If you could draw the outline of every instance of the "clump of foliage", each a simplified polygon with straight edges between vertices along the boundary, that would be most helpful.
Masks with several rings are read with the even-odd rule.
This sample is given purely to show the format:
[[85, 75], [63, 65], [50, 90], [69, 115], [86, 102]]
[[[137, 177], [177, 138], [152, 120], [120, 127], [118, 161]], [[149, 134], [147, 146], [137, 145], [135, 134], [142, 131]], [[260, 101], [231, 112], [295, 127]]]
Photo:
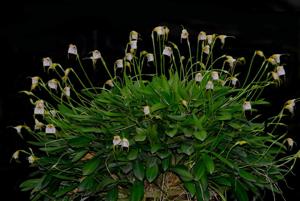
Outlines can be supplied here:
[[233, 200], [246, 201], [253, 198], [263, 198], [263, 191], [268, 189], [275, 193], [282, 193], [278, 185], [292, 169], [300, 153], [288, 155], [286, 150], [294, 145], [292, 138], [286, 138], [287, 126], [282, 121], [282, 117], [294, 112], [296, 99], [286, 101], [279, 113], [271, 117], [261, 118], [260, 111], [272, 103], [260, 97], [266, 87], [280, 84], [285, 76], [285, 70], [280, 61], [282, 54], [275, 54], [267, 58], [262, 51], [255, 51], [249, 64], [242, 58], [235, 58], [222, 52], [225, 41], [232, 36], [213, 34], [199, 33], [195, 47], [190, 44], [189, 34], [186, 29], [182, 29], [180, 45], [169, 41], [169, 28], [160, 26], [152, 30], [152, 52], [137, 49], [141, 36], [133, 30], [130, 34], [124, 58], [117, 60], [112, 67], [108, 65], [98, 50], [91, 51], [91, 56], [83, 59], [91, 59], [93, 66], [105, 69], [109, 78], [102, 86], [95, 86], [82, 63], [76, 46], [71, 44], [68, 50], [68, 57], [78, 68], [65, 68], [48, 57], [42, 59], [45, 72], [52, 73], [49, 81], [45, 82], [38, 76], [32, 77], [31, 91], [21, 91], [28, 95], [34, 107], [34, 126], [21, 125], [14, 127], [20, 135], [24, 129], [31, 136], [28, 141], [29, 151], [17, 150], [12, 157], [17, 159], [20, 153], [27, 154], [29, 163], [34, 167], [30, 178], [21, 184], [21, 190], [31, 190], [31, 200], [129, 200], [133, 201], [146, 200]]

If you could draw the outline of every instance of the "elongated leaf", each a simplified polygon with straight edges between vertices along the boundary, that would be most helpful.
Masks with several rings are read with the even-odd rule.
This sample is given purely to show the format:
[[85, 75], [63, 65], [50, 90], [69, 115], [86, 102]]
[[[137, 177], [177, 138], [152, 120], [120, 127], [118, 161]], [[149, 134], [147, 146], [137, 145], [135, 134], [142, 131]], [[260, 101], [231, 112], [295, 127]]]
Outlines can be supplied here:
[[239, 175], [243, 178], [247, 180], [252, 182], [256, 182], [256, 177], [252, 174], [242, 169], [239, 170]]
[[109, 191], [108, 192], [106, 196], [106, 200], [113, 201], [117, 201], [118, 197], [118, 190], [117, 186], [113, 188]]
[[212, 158], [206, 154], [203, 154], [202, 159], [203, 157], [203, 162], [205, 165], [207, 170], [211, 175], [214, 171], [214, 167], [215, 169], [214, 163]]
[[89, 192], [94, 190], [97, 186], [97, 183], [95, 179], [92, 175], [85, 177], [81, 182], [78, 187], [80, 191], [89, 191]]
[[144, 179], [145, 169], [143, 163], [137, 160], [136, 159], [133, 163], [133, 172], [136, 178], [142, 181]]
[[199, 160], [195, 165], [193, 168], [194, 179], [198, 181], [198, 180], [202, 179], [201, 178], [205, 173], [206, 167], [203, 161], [201, 160]]
[[76, 188], [77, 185], [73, 185], [69, 186], [66, 186], [61, 188], [53, 194], [56, 196], [54, 197], [58, 198], [62, 196]]
[[146, 168], [146, 177], [147, 179], [150, 183], [154, 181], [158, 175], [159, 171], [159, 168], [157, 163], [155, 162], [156, 163], [152, 164]]
[[193, 198], [196, 192], [196, 187], [194, 183], [192, 182], [184, 182], [184, 186], [186, 190], [190, 193]]
[[150, 109], [150, 110], [152, 113], [159, 110], [166, 108], [167, 106], [161, 103], [157, 103], [153, 105], [152, 105]]
[[249, 199], [246, 191], [242, 185], [241, 185], [239, 181], [236, 181], [235, 190], [235, 194], [237, 197], [239, 201], [249, 201]]
[[41, 178], [36, 178], [38, 179], [30, 179], [25, 181], [20, 184], [21, 191], [27, 191], [32, 189], [38, 186], [41, 182]]
[[169, 166], [170, 168], [170, 157], [166, 158], [165, 157], [162, 161], [162, 165], [161, 163], [162, 166], [162, 168], [164, 171], [168, 170]]
[[78, 152], [72, 157], [72, 162], [75, 162], [79, 160], [85, 155], [87, 155], [85, 154], [89, 151], [87, 150], [83, 150]]
[[183, 165], [177, 165], [177, 166], [171, 169], [174, 172], [178, 175], [179, 175], [182, 180], [185, 181], [191, 181], [193, 179], [193, 175], [189, 172], [188, 168]]
[[81, 136], [75, 136], [77, 137], [73, 137], [68, 139], [67, 140], [70, 146], [78, 148], [85, 147], [87, 147], [92, 140], [92, 139], [87, 137]]
[[204, 130], [202, 129], [199, 131], [194, 132], [194, 135], [196, 139], [203, 141], [205, 140], [207, 136], [207, 132]]
[[232, 163], [231, 162], [220, 155], [214, 152], [212, 152], [213, 155], [225, 164], [231, 168], [235, 168], [234, 164]]
[[131, 192], [129, 201], [141, 201], [143, 199], [144, 195], [144, 186], [143, 182], [136, 180], [133, 185], [131, 189]]
[[178, 133], [178, 129], [177, 128], [174, 128], [166, 130], [166, 132], [165, 132], [168, 136], [172, 138], [173, 137]]
[[83, 175], [89, 175], [95, 172], [99, 166], [102, 161], [100, 160], [96, 157], [86, 162], [83, 167], [82, 172], [83, 170]]

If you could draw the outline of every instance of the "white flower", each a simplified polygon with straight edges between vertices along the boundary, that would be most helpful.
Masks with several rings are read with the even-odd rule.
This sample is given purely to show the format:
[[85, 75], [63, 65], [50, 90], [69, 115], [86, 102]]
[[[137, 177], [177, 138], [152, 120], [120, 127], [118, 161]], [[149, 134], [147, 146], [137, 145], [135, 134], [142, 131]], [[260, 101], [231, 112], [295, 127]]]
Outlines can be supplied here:
[[21, 131], [23, 127], [22, 125], [17, 125], [19, 126], [12, 127], [18, 132], [16, 133], [21, 134]]
[[195, 81], [197, 82], [201, 82], [203, 78], [202, 74], [199, 72], [195, 75]]
[[114, 146], [119, 145], [120, 145], [122, 141], [120, 137], [121, 136], [116, 135], [118, 136], [114, 136], [113, 140], [113, 144]]
[[32, 164], [39, 158], [35, 157], [37, 156], [31, 155], [27, 158], [29, 163]]
[[294, 114], [295, 103], [295, 99], [291, 99], [291, 100], [286, 101], [284, 108], [288, 110], [290, 110], [288, 111], [292, 114]]
[[13, 159], [17, 160], [19, 157], [20, 150], [18, 150], [14, 152], [12, 156]]
[[132, 40], [131, 42], [130, 40], [130, 46], [132, 50], [138, 49], [137, 48], [137, 41], [136, 40]]
[[271, 57], [270, 57], [266, 60], [273, 65], [276, 65], [277, 63], [275, 59]]
[[169, 56], [170, 57], [171, 56], [173, 52], [171, 47], [167, 46], [166, 45], [163, 51], [163, 55]]
[[44, 126], [44, 124], [36, 119], [35, 120], [35, 124], [34, 129], [37, 130], [41, 130]]
[[226, 56], [226, 60], [224, 61], [228, 63], [230, 67], [233, 67], [236, 61], [236, 59], [235, 59], [231, 56]]
[[261, 50], [257, 50], [256, 52], [255, 50], [255, 54], [261, 57], [265, 57], [263, 52]]
[[169, 34], [169, 30], [168, 27], [164, 26], [157, 26], [159, 27], [155, 27], [153, 30], [153, 32], [156, 32], [158, 36], [162, 36], [167, 35]]
[[76, 45], [72, 44], [70, 44], [68, 50], [68, 54], [72, 54], [77, 55], [78, 54]]
[[57, 90], [58, 84], [58, 80], [54, 79], [52, 79], [48, 81], [48, 87], [51, 89]]
[[124, 138], [123, 138], [121, 142], [121, 146], [127, 148], [129, 148], [129, 143], [128, 139]]
[[34, 113], [35, 114], [37, 114], [44, 115], [45, 111], [44, 105], [44, 101], [42, 100], [37, 100], [35, 104]]
[[198, 34], [198, 41], [203, 41], [207, 39], [206, 33], [202, 31]]
[[110, 80], [112, 79], [108, 80], [104, 83], [106, 84], [110, 86], [110, 87], [114, 87], [114, 84], [112, 80]]
[[50, 124], [46, 125], [45, 133], [46, 132], [48, 134], [55, 134], [56, 133], [56, 129], [54, 125], [53, 124]]
[[151, 62], [154, 61], [154, 55], [152, 53], [148, 53], [146, 54], [147, 62]]
[[234, 87], [237, 83], [238, 79], [235, 77], [231, 77], [230, 79], [231, 81], [231, 83]]
[[210, 52], [210, 46], [209, 45], [205, 45], [203, 48], [203, 52], [206, 54], [209, 54]]
[[92, 57], [91, 55], [90, 60], [91, 58], [94, 65], [98, 59], [102, 59], [100, 58], [102, 57], [100, 51], [99, 50], [96, 50], [92, 51]]
[[186, 108], [188, 106], [188, 102], [186, 100], [182, 100], [181, 102], [183, 106], [184, 105]]
[[149, 115], [150, 113], [150, 107], [148, 106], [144, 106], [143, 109], [143, 111], [145, 115]]
[[206, 85], [206, 90], [213, 90], [214, 89], [214, 85], [212, 81], [208, 81]]
[[70, 97], [71, 92], [71, 88], [68, 86], [66, 86], [65, 88], [64, 86], [63, 93], [66, 97]]
[[282, 76], [286, 74], [285, 71], [284, 67], [282, 66], [277, 66], [276, 69], [278, 76]]
[[117, 68], [123, 68], [123, 60], [121, 59], [117, 59], [119, 60], [116, 60], [115, 65], [116, 63]]
[[127, 61], [131, 61], [133, 58], [133, 57], [132, 53], [126, 53], [125, 58]]
[[181, 39], [187, 39], [189, 35], [188, 31], [185, 29], [183, 29], [181, 33]]
[[212, 80], [219, 80], [219, 75], [217, 71], [213, 71], [211, 72]]
[[31, 77], [31, 84], [32, 82], [31, 86], [31, 90], [34, 90], [38, 85], [40, 78], [41, 77], [35, 76], [33, 77]]
[[295, 143], [293, 139], [291, 138], [287, 138], [286, 140], [290, 149], [292, 149]]
[[138, 38], [138, 32], [137, 32], [133, 30], [133, 31], [130, 32], [129, 40], [132, 41], [133, 40], [137, 40]]
[[279, 80], [279, 76], [277, 72], [272, 71], [271, 73], [274, 80]]
[[46, 57], [42, 59], [43, 63], [43, 66], [46, 67], [50, 67], [52, 65], [52, 61], [50, 57]]
[[253, 109], [252, 108], [250, 101], [244, 101], [243, 106], [243, 110], [246, 111]]
[[211, 44], [215, 36], [216, 35], [206, 35], [206, 38], [209, 45]]
[[219, 35], [218, 37], [220, 40], [223, 46], [225, 43], [225, 39], [229, 36], [223, 35]]
[[277, 64], [281, 63], [280, 62], [280, 58], [282, 54], [274, 54], [270, 57], [274, 59]]

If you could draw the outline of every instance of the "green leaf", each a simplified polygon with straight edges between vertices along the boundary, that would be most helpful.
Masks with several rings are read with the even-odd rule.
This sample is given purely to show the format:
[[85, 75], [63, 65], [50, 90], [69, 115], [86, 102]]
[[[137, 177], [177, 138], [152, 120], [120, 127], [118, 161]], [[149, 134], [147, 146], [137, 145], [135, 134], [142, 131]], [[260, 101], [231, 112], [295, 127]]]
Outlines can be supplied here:
[[232, 114], [231, 113], [223, 112], [221, 113], [220, 114], [220, 115], [215, 118], [218, 120], [224, 121], [227, 120], [231, 120], [232, 118]]
[[157, 143], [151, 143], [150, 148], [152, 149], [150, 150], [152, 154], [156, 153], [161, 147], [161, 145], [158, 141]]
[[180, 176], [183, 181], [191, 181], [193, 179], [193, 175], [189, 172], [188, 168], [183, 165], [178, 165], [170, 170], [174, 171], [173, 172]]
[[197, 181], [199, 181], [201, 178], [205, 173], [205, 167], [206, 167], [202, 160], [199, 160], [195, 165], [193, 168], [194, 179]]
[[94, 177], [95, 176], [89, 175], [91, 176], [88, 176], [82, 180], [78, 187], [79, 190], [81, 191], [85, 191], [90, 192], [94, 190], [95, 190], [96, 186], [97, 188], [97, 183]]
[[41, 178], [38, 178], [34, 179], [30, 179], [25, 181], [20, 184], [21, 191], [27, 191], [32, 189], [38, 186], [38, 184], [39, 186], [41, 182]]
[[186, 190], [190, 193], [193, 198], [196, 192], [196, 187], [194, 183], [192, 182], [184, 182], [184, 186]]
[[166, 158], [165, 157], [162, 161], [161, 166], [162, 164], [162, 168], [164, 171], [168, 170], [169, 166], [170, 168], [170, 157]]
[[150, 164], [146, 169], [146, 177], [147, 179], [150, 183], [154, 181], [158, 175], [159, 171], [159, 168], [156, 162], [153, 163], [155, 164]]
[[220, 184], [224, 186], [229, 186], [229, 188], [232, 184], [230, 179], [226, 177], [219, 177], [215, 179], [216, 183]]
[[58, 146], [60, 147], [56, 146], [47, 146], [43, 147], [38, 148], [42, 151], [44, 151], [48, 153], [60, 152], [64, 150], [65, 150], [66, 147], [64, 146]]
[[152, 113], [159, 110], [166, 108], [167, 106], [161, 103], [157, 103], [153, 105], [150, 107], [150, 110]]
[[84, 156], [85, 156], [88, 151], [89, 150], [84, 150], [80, 151], [76, 153], [75, 154], [72, 158], [72, 162], [75, 162], [79, 160]]
[[99, 166], [102, 161], [100, 160], [96, 157], [86, 162], [83, 167], [82, 172], [83, 170], [83, 175], [89, 175], [95, 172]]
[[136, 180], [133, 185], [131, 189], [131, 192], [129, 201], [141, 201], [143, 199], [144, 195], [144, 186], [143, 182]]
[[89, 143], [93, 140], [92, 139], [87, 137], [81, 136], [75, 136], [77, 137], [73, 137], [68, 139], [67, 140], [70, 146], [78, 148], [87, 147], [88, 147]]
[[136, 159], [133, 163], [133, 172], [136, 178], [142, 181], [144, 179], [145, 169], [143, 163], [137, 160]]
[[252, 182], [256, 182], [256, 177], [252, 174], [242, 169], [239, 170], [239, 175], [243, 178], [247, 180]]
[[186, 114], [176, 115], [167, 114], [167, 117], [171, 119], [172, 120], [181, 121], [185, 120], [187, 115]]
[[249, 199], [246, 191], [239, 181], [236, 181], [235, 188], [235, 194], [237, 197], [239, 201], [249, 201]]
[[113, 188], [109, 191], [108, 191], [106, 196], [106, 200], [113, 201], [117, 201], [118, 197], [118, 190], [117, 186]]
[[190, 156], [193, 152], [194, 154], [194, 149], [193, 145], [189, 144], [181, 144], [180, 150], [182, 150], [180, 151]]
[[205, 140], [207, 136], [207, 132], [204, 130], [202, 129], [199, 131], [194, 132], [194, 135], [196, 139], [203, 141]]
[[166, 132], [165, 132], [168, 136], [172, 138], [173, 137], [178, 133], [178, 129], [176, 128], [171, 129], [166, 130]]
[[136, 128], [136, 133], [137, 133], [134, 138], [136, 142], [141, 142], [145, 141], [147, 134], [147, 130], [145, 129], [140, 128]]
[[203, 159], [203, 163], [205, 164], [207, 171], [211, 174], [213, 173], [215, 168], [214, 163], [211, 157], [210, 158], [207, 154], [203, 154], [202, 159]]
[[213, 155], [225, 164], [231, 168], [235, 168], [236, 167], [232, 164], [234, 163], [232, 163], [227, 159], [226, 159], [220, 155], [214, 152], [212, 152]]
[[73, 190], [78, 186], [76, 185], [71, 185], [69, 186], [65, 186], [61, 188], [57, 191], [54, 193], [54, 194], [56, 198], [60, 197]]
[[63, 104], [59, 104], [58, 106], [58, 110], [64, 115], [69, 114], [76, 114], [74, 111], [65, 105]]
[[138, 150], [134, 148], [132, 148], [129, 152], [127, 156], [127, 159], [130, 160], [135, 160], [137, 158], [138, 154]]

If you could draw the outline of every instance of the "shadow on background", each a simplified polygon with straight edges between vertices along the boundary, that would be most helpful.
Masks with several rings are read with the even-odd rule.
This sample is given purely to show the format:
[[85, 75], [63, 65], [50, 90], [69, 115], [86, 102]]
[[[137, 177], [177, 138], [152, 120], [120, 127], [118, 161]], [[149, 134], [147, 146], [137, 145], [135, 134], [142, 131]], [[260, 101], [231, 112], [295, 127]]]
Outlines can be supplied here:
[[[10, 198], [8, 200], [24, 201], [28, 199], [28, 193], [19, 192], [18, 186], [26, 177], [31, 170], [25, 162], [20, 164], [10, 161], [11, 155], [18, 149], [26, 148], [25, 144], [10, 126], [21, 124], [32, 120], [27, 118], [32, 114], [32, 107], [25, 96], [19, 95], [18, 91], [30, 88], [29, 76], [38, 75], [41, 71], [41, 58], [48, 56], [57, 61], [65, 62], [67, 46], [71, 43], [77, 44], [80, 55], [87, 55], [90, 50], [99, 49], [104, 57], [113, 62], [115, 58], [123, 56], [123, 49], [128, 39], [128, 35], [131, 30], [136, 30], [145, 38], [149, 37], [153, 27], [160, 25], [167, 25], [171, 30], [171, 34], [180, 34], [182, 24], [189, 30], [190, 34], [196, 36], [202, 30], [208, 33], [216, 33], [234, 35], [236, 39], [230, 41], [232, 49], [227, 49], [235, 55], [252, 55], [253, 51], [257, 49], [263, 50], [266, 55], [277, 53], [288, 53], [286, 70], [288, 75], [286, 84], [280, 88], [276, 94], [267, 94], [275, 103], [274, 107], [280, 107], [285, 100], [300, 96], [300, 90], [297, 86], [300, 82], [300, 73], [299, 69], [300, 49], [299, 35], [300, 27], [300, 9], [296, 1], [244, 1], [238, 5], [228, 2], [219, 4], [215, 1], [210, 1], [205, 3], [192, 1], [149, 1], [141, 3], [130, 2], [126, 3], [110, 2], [103, 4], [96, 4], [90, 1], [74, 2], [65, 0], [58, 3], [47, 1], [32, 3], [10, 3], [0, 8], [7, 12], [1, 12], [1, 31], [0, 35], [1, 41], [1, 88], [0, 111], [1, 125], [0, 156], [1, 196]], [[287, 201], [300, 200], [299, 186], [297, 181], [300, 179], [299, 162], [295, 169], [295, 175], [288, 175], [287, 181], [292, 190], [283, 185]], [[300, 128], [300, 110], [296, 109], [296, 117], [290, 121], [290, 135], [295, 136], [296, 140], [300, 146], [300, 139], [298, 135]], [[104, 78], [99, 75], [99, 83]]]

